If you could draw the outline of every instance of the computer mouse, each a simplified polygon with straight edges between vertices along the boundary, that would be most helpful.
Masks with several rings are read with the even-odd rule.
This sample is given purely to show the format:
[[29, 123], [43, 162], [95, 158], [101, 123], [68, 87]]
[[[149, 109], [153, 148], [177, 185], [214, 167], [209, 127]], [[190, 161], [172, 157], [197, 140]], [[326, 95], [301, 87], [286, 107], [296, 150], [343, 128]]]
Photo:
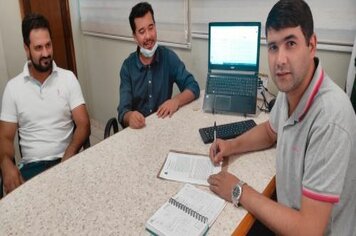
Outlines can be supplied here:
[[272, 100], [271, 99], [269, 103], [268, 101], [268, 107], [269, 113], [271, 111], [275, 103], [276, 99], [274, 97]]

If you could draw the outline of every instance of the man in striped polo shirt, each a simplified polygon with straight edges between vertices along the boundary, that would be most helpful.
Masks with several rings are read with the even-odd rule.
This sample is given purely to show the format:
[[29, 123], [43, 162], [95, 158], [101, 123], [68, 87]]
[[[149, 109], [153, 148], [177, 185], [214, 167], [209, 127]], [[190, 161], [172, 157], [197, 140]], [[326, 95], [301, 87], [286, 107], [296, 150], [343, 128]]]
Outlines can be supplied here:
[[[268, 16], [266, 24], [266, 32], [269, 66], [274, 81], [280, 91], [268, 121], [257, 126], [240, 137], [228, 141], [218, 140], [210, 147], [210, 155], [213, 162], [218, 163], [226, 156], [240, 153], [268, 148], [277, 144], [276, 173], [277, 203], [265, 197], [230, 173], [222, 172], [209, 178], [210, 189], [227, 200], [234, 202], [236, 207], [239, 203], [270, 229], [279, 235], [356, 235], [356, 189], [355, 185], [356, 175], [356, 117], [349, 99], [345, 93], [331, 80], [322, 67], [319, 59], [315, 57], [317, 41], [313, 28], [313, 18], [309, 7], [303, 0], [281, 0], [275, 4]], [[216, 147], [217, 155], [213, 154]]]

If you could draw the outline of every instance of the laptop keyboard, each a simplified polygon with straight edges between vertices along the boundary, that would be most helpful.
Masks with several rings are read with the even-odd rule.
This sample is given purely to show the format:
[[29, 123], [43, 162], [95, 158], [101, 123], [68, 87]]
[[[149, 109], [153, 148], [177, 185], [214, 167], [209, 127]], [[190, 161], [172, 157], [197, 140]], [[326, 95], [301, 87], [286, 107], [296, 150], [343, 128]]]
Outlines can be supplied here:
[[244, 76], [238, 75], [209, 75], [208, 78], [207, 89], [207, 93], [210, 94], [235, 95], [244, 96], [256, 96], [257, 79], [255, 77], [243, 75]]
[[[251, 118], [250, 120], [246, 120], [237, 122], [230, 123], [216, 126], [216, 137], [222, 139], [229, 139], [234, 138], [240, 135], [254, 127], [257, 124]], [[200, 134], [202, 139], [205, 144], [214, 142], [214, 126], [210, 127], [200, 128], [199, 131]]]

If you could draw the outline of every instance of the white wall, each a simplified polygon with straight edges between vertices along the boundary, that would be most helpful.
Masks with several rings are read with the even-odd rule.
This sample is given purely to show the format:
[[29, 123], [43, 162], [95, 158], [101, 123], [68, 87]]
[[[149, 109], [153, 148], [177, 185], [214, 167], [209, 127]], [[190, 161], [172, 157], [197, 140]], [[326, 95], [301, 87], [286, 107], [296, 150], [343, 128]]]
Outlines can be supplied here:
[[9, 79], [17, 75], [21, 71], [23, 70], [23, 67], [26, 60], [26, 56], [23, 45], [21, 29], [21, 15], [19, 5], [19, 1], [9, 0], [1, 0], [0, 11], [0, 29], [2, 33], [2, 37], [3, 47], [7, 70]]
[[8, 79], [9, 79], [15, 76], [22, 70], [25, 60], [26, 60], [22, 42], [21, 29], [21, 19], [19, 7], [19, 2], [11, 0], [1, 0], [0, 3], [0, 102], [2, 99], [3, 90]]
[[[111, 116], [117, 116], [116, 108], [118, 104], [119, 74], [120, 68], [123, 61], [136, 47], [135, 43], [128, 42], [82, 35], [80, 30], [79, 19], [79, 10], [77, 0], [70, 0], [70, 10], [78, 74], [78, 78], [88, 105], [90, 117], [104, 124]], [[20, 11], [18, 1], [10, 0], [1, 0], [0, 4], [0, 29], [2, 34], [3, 54], [0, 49], [0, 65], [3, 64], [7, 69], [8, 78], [13, 77], [21, 71], [25, 61], [25, 55], [22, 44]], [[185, 62], [187, 68], [194, 74], [203, 90], [205, 86], [205, 79], [207, 71], [207, 41], [203, 39], [192, 39], [192, 50], [178, 49], [174, 49], [182, 60]], [[326, 71], [336, 82], [340, 87], [344, 88], [351, 53], [323, 51], [319, 51], [318, 54]], [[268, 73], [268, 66], [265, 46], [261, 46], [260, 72]], [[1, 63], [2, 57], [6, 60], [5, 64]], [[272, 91], [276, 91], [271, 84], [270, 87]]]

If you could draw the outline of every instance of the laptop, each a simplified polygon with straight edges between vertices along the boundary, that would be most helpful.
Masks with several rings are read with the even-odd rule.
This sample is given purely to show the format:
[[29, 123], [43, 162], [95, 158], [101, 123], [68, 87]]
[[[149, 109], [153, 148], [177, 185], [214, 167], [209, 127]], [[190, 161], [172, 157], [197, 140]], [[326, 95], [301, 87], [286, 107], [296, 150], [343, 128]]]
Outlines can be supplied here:
[[258, 76], [259, 64], [260, 38], [261, 22], [211, 22], [209, 25], [209, 47], [208, 70], [203, 107], [203, 111], [215, 113], [240, 113], [245, 115], [256, 113]]

